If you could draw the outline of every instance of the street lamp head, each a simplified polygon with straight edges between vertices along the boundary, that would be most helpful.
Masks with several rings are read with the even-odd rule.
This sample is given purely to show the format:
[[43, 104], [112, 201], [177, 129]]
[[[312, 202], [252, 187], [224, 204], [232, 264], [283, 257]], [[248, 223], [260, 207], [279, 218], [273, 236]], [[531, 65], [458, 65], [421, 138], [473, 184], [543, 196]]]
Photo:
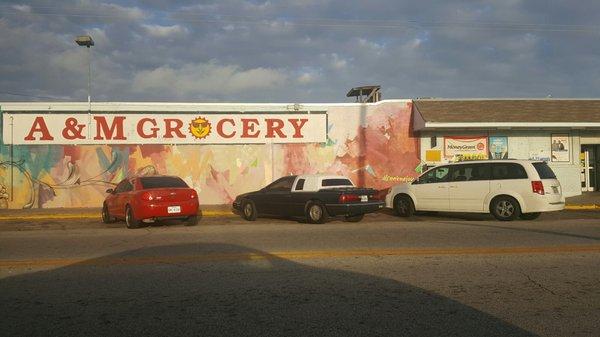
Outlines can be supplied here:
[[77, 36], [75, 40], [76, 43], [80, 46], [84, 46], [88, 48], [89, 48], [92, 46], [94, 46], [94, 42], [91, 36], [87, 35], [83, 35], [81, 36]]

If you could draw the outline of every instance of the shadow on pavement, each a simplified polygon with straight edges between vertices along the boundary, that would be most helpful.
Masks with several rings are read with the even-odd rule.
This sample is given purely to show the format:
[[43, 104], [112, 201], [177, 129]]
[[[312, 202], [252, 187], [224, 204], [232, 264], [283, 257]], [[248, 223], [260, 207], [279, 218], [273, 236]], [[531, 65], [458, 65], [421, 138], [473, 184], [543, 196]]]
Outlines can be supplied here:
[[390, 209], [383, 209], [373, 214], [378, 214], [390, 216], [396, 221], [409, 222], [435, 221], [440, 220], [456, 219], [468, 221], [496, 221], [492, 215], [488, 213], [471, 213], [449, 212], [421, 211], [417, 211], [412, 217], [406, 218], [400, 217], [396, 215], [394, 210]]
[[0, 279], [1, 323], [2, 336], [55, 336], [142, 335], [179, 336], [464, 336], [532, 336], [528, 332], [483, 312], [417, 287], [392, 280], [358, 273], [312, 267], [239, 246], [200, 243], [146, 248], [108, 256], [52, 270]]

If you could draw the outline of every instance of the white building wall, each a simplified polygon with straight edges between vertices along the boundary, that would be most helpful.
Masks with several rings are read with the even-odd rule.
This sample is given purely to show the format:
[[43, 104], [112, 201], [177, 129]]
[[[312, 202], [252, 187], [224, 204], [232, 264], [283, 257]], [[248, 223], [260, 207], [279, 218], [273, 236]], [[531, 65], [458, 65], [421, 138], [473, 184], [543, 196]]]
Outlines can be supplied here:
[[[553, 169], [563, 188], [563, 192], [566, 197], [573, 196], [581, 194], [581, 168], [579, 160], [580, 147], [580, 142], [579, 131], [573, 130], [503, 130], [475, 131], [470, 130], [466, 131], [421, 131], [421, 151], [420, 153], [422, 162], [431, 165], [438, 165], [448, 161], [443, 157], [444, 145], [444, 136], [506, 136], [508, 139], [508, 157], [514, 159], [531, 159], [535, 154], [550, 157], [551, 153], [551, 140], [552, 134], [569, 134], [570, 146], [570, 162], [548, 162], [549, 166]], [[433, 162], [426, 162], [425, 157], [425, 151], [431, 149], [442, 150], [442, 162], [437, 163]], [[437, 143], [436, 147], [431, 148], [431, 137], [436, 137]], [[600, 137], [595, 137], [600, 142]]]
[[600, 131], [580, 131], [580, 143], [583, 144], [595, 145], [600, 144]]

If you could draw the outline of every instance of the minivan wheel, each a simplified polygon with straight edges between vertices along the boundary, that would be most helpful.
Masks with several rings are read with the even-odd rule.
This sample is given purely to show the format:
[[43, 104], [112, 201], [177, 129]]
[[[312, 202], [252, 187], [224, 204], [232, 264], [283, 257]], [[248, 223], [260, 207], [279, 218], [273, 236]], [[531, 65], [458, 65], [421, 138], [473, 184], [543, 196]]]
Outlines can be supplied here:
[[328, 217], [327, 211], [323, 205], [319, 202], [309, 202], [306, 208], [306, 218], [308, 223], [317, 224], [321, 224], [325, 223]]
[[520, 207], [518, 203], [514, 198], [506, 196], [501, 196], [493, 200], [491, 207], [491, 212], [495, 218], [501, 221], [510, 221], [514, 220], [521, 215]]
[[242, 204], [242, 215], [245, 220], [250, 221], [255, 221], [257, 218], [257, 211], [255, 206], [253, 202], [249, 201], [244, 201]]
[[395, 198], [394, 209], [397, 215], [401, 217], [411, 217], [414, 213], [414, 206], [410, 197], [405, 195], [400, 195]]
[[524, 220], [534, 220], [538, 218], [541, 214], [541, 212], [534, 212], [532, 213], [522, 213], [520, 216], [521, 219]]
[[128, 205], [126, 208], [126, 217], [125, 215], [126, 224], [127, 228], [132, 229], [138, 228], [141, 227], [141, 221], [135, 219], [132, 208]]

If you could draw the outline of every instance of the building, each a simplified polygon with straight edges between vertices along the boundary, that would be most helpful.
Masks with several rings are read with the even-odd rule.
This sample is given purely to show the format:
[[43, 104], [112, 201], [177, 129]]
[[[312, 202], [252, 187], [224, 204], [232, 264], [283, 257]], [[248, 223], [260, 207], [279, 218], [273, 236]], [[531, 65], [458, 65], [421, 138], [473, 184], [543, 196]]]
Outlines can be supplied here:
[[6, 208], [63, 207], [100, 207], [106, 190], [127, 176], [159, 173], [180, 176], [198, 192], [201, 204], [229, 204], [239, 194], [258, 189], [283, 175], [305, 173], [334, 173], [348, 176], [358, 184], [384, 188], [398, 181], [409, 181], [417, 176], [419, 140], [411, 131], [411, 100], [389, 100], [372, 103], [312, 104], [240, 104], [144, 103], [92, 103], [90, 112], [87, 103], [1, 103], [3, 142], [0, 146], [0, 188], [4, 191], [0, 206]]
[[567, 196], [579, 195], [583, 191], [596, 191], [600, 180], [600, 172], [596, 169], [600, 164], [600, 100], [584, 99], [419, 99], [414, 101], [413, 110], [414, 130], [420, 134], [420, 155], [422, 160], [429, 165], [436, 165], [448, 161], [475, 158], [485, 159], [489, 158], [498, 159], [507, 158], [541, 160], [547, 161], [557, 175], [563, 187], [563, 193]]
[[597, 189], [600, 178], [596, 168], [600, 163], [600, 100], [524, 99], [416, 100], [387, 100], [370, 103], [298, 104], [168, 103], [92, 103], [90, 108], [87, 102], [0, 102], [2, 140], [0, 147], [0, 208], [85, 207], [100, 207], [106, 191], [127, 176], [150, 174], [179, 175], [198, 192], [201, 204], [228, 204], [239, 194], [258, 189], [280, 176], [304, 173], [330, 173], [348, 176], [360, 185], [381, 189], [416, 178], [425, 165], [435, 165], [458, 160], [497, 158], [533, 159], [548, 161], [558, 175], [566, 195], [570, 196]]

